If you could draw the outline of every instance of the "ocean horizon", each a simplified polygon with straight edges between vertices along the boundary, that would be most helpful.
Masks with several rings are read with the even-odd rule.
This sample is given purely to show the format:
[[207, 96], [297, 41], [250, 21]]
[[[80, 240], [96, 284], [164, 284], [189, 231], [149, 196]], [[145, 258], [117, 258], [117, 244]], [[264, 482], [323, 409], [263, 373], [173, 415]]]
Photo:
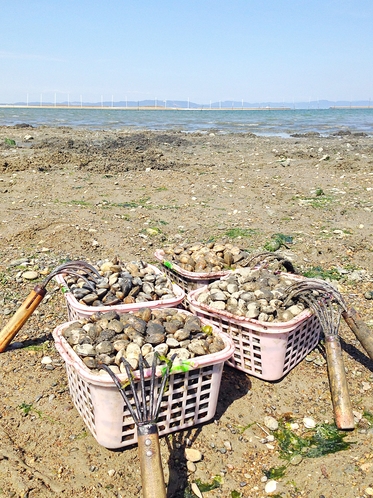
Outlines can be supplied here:
[[292, 109], [288, 108], [236, 109], [152, 109], [136, 108], [120, 109], [116, 108], [58, 107], [8, 107], [0, 107], [0, 126], [13, 126], [19, 124], [26, 124], [36, 127], [41, 126], [83, 128], [94, 130], [124, 130], [128, 131], [151, 130], [170, 130], [188, 133], [192, 132], [211, 133], [251, 133], [262, 136], [274, 136], [289, 137], [294, 134], [318, 133], [323, 136], [327, 136], [340, 132], [363, 133], [369, 135], [373, 134], [373, 108]]

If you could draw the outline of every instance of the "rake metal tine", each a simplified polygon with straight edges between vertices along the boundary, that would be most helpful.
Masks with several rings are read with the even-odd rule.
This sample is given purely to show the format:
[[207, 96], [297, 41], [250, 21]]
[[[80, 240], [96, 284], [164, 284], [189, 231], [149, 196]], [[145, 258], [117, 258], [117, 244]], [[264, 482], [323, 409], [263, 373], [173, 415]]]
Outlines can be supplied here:
[[77, 272], [84, 271], [94, 279], [101, 276], [97, 270], [90, 264], [83, 261], [73, 261], [71, 262], [65, 263], [61, 265], [56, 268], [48, 275], [44, 281], [43, 285], [46, 286], [50, 280], [58, 274], [62, 273], [66, 273], [75, 275], [81, 278], [92, 288], [92, 285], [85, 276]]
[[130, 364], [122, 357], [121, 357], [120, 361], [124, 364], [128, 378], [132, 392], [134, 400], [135, 405], [138, 412], [138, 416], [137, 418], [139, 422], [143, 423], [144, 421], [142, 416], [141, 415], [143, 412], [138, 396], [133, 377]]
[[155, 420], [157, 416], [157, 412], [153, 411], [154, 399], [155, 380], [156, 362], [157, 364], [158, 355], [159, 354], [155, 353], [153, 358], [150, 384], [149, 403], [149, 407], [150, 415], [152, 420]]
[[144, 369], [144, 364], [143, 357], [140, 353], [139, 358], [139, 365], [140, 379], [140, 383], [142, 402], [142, 407], [143, 421], [147, 420], [148, 410], [147, 411], [146, 394], [145, 386]]
[[130, 401], [127, 396], [123, 387], [120, 382], [120, 381], [114, 373], [107, 365], [101, 363], [100, 367], [104, 369], [111, 377], [123, 398], [128, 409], [136, 424], [140, 423], [139, 422], [139, 419], [137, 415], [133, 409]]

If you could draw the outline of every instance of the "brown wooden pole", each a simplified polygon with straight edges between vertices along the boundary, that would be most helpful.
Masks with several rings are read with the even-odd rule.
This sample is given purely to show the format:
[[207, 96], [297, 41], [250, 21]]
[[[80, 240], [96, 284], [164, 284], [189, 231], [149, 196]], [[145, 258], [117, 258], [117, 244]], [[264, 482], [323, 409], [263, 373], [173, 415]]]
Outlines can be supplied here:
[[354, 429], [354, 418], [352, 410], [352, 406], [348, 390], [347, 382], [339, 337], [338, 335], [330, 335], [325, 337], [325, 344], [330, 388], [333, 406], [336, 425], [339, 429]]
[[140, 463], [143, 498], [166, 498], [166, 491], [159, 444], [158, 427], [157, 429], [156, 423], [138, 427], [138, 448]]
[[45, 287], [36, 285], [24, 302], [1, 331], [0, 334], [0, 352], [3, 352], [9, 344], [43, 299], [46, 293]]
[[346, 311], [342, 312], [342, 316], [363, 347], [370, 357], [373, 361], [373, 332], [363, 321], [358, 314], [355, 309], [351, 308]]

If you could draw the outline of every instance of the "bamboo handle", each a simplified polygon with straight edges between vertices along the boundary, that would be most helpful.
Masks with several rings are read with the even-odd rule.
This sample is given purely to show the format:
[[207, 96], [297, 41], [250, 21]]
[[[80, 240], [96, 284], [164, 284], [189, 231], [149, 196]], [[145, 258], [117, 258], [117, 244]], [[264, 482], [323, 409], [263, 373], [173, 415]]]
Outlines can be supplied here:
[[333, 406], [336, 425], [339, 429], [354, 429], [354, 419], [351, 402], [349, 394], [345, 372], [340, 341], [338, 336], [330, 335], [332, 336], [326, 336], [325, 344], [327, 359], [328, 371], [331, 394]]
[[373, 360], [373, 333], [365, 323], [361, 319], [355, 309], [351, 308], [350, 309], [342, 313], [343, 318], [357, 338], [371, 359]]
[[155, 423], [138, 427], [138, 447], [140, 462], [143, 498], [166, 498], [166, 492], [159, 443], [158, 429]]
[[46, 293], [46, 288], [36, 285], [24, 302], [1, 331], [0, 334], [0, 352], [3, 352], [21, 328], [43, 299]]

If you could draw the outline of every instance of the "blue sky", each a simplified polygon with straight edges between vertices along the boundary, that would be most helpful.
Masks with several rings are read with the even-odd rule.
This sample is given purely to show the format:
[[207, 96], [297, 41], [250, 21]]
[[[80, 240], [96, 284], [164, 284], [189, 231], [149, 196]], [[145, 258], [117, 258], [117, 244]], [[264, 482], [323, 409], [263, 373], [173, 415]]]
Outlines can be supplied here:
[[189, 100], [199, 103], [233, 100], [249, 102], [294, 102], [323, 99], [336, 100], [367, 100], [373, 97], [373, 0], [130, 0], [30, 0], [0, 0], [2, 19], [0, 35], [0, 102], [10, 103], [22, 100], [37, 101], [42, 97], [43, 101], [85, 101], [89, 102], [151, 99], [166, 100]]

